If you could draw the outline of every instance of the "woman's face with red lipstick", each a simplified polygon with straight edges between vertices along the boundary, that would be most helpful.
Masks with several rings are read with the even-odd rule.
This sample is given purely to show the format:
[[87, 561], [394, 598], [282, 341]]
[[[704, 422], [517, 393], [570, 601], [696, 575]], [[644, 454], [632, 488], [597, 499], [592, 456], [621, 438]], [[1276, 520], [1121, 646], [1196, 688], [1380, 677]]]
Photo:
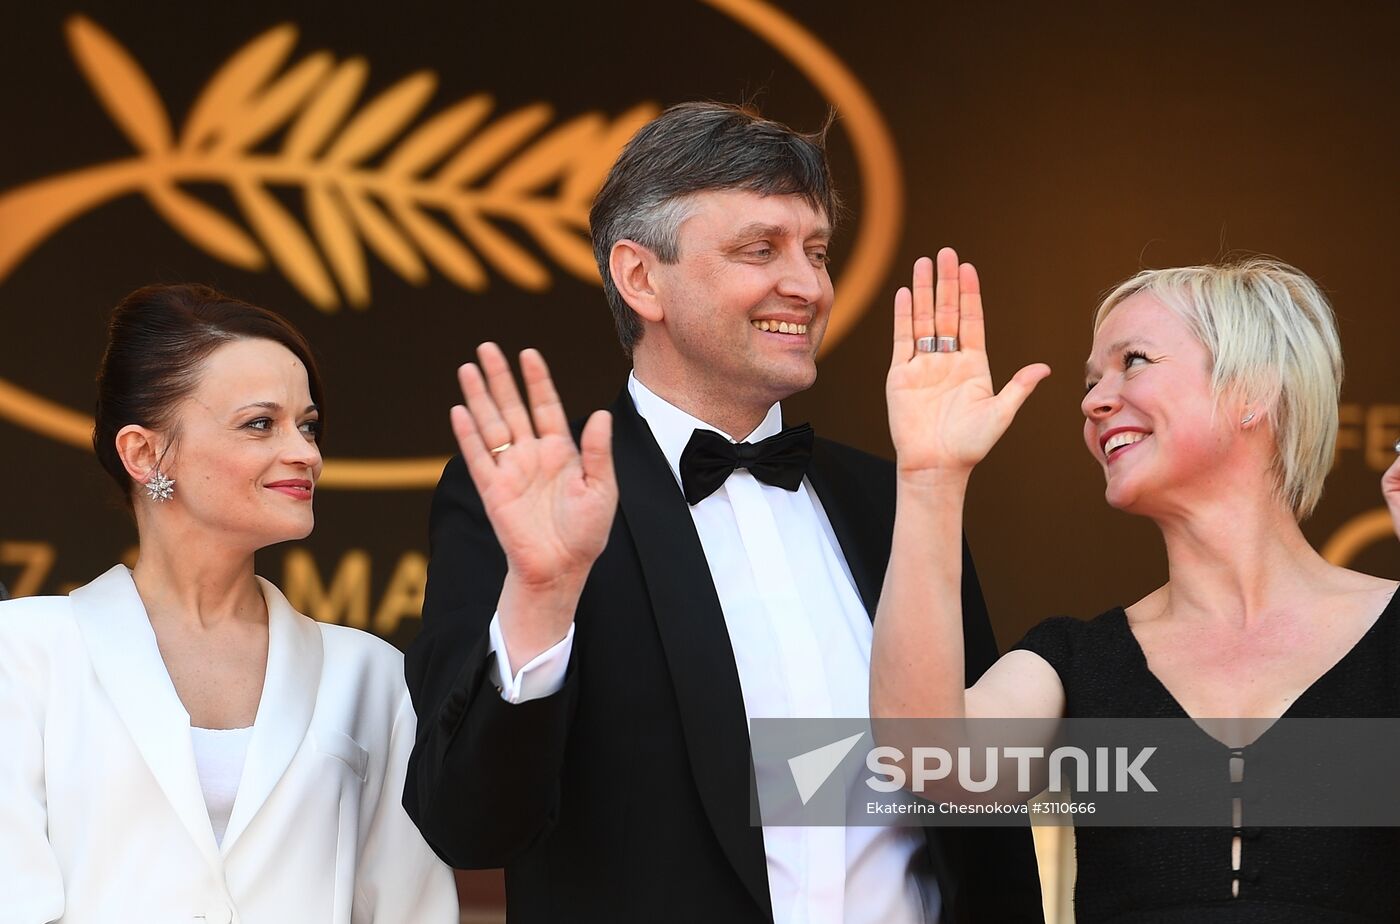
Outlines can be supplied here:
[[219, 540], [255, 548], [306, 537], [313, 527], [312, 496], [323, 465], [318, 445], [319, 411], [311, 400], [306, 369], [288, 348], [266, 339], [238, 339], [216, 348], [201, 365], [197, 387], [180, 405], [175, 420], [176, 441], [163, 468], [176, 482], [175, 501], [193, 523], [219, 533]]

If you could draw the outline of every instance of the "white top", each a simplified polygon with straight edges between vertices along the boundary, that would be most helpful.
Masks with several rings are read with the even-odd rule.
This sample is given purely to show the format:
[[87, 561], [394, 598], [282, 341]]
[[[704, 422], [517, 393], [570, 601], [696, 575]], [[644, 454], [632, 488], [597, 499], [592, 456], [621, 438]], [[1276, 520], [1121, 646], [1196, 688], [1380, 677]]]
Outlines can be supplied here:
[[[873, 628], [823, 506], [806, 480], [793, 492], [764, 484], [742, 469], [733, 472], [720, 489], [690, 509], [724, 614], [748, 717], [868, 717], [869, 662]], [[938, 885], [927, 865], [925, 836], [919, 829], [891, 827], [768, 827], [763, 829], [769, 888], [776, 924], [908, 924], [937, 921]], [[679, 486], [679, 459], [694, 429], [716, 429], [656, 396], [632, 375], [628, 391], [664, 454]], [[509, 666], [498, 677], [503, 696], [513, 703], [547, 695], [561, 688], [574, 637], [572, 627], [564, 640], [509, 676]], [[754, 443], [782, 429], [780, 405], [775, 404], [747, 440]], [[498, 666], [509, 660], [497, 620], [493, 619], [489, 633]]]
[[216, 842], [196, 760], [190, 717], [169, 677], [142, 600], [128, 569], [120, 565], [66, 597], [31, 597], [0, 604], [0, 923], [197, 922], [219, 924], [457, 924], [460, 914], [451, 871], [435, 856], [401, 806], [406, 769], [417, 726], [397, 649], [367, 633], [314, 621], [296, 612], [274, 585], [259, 581], [268, 612], [268, 653], [263, 689], [222, 845]]
[[221, 845], [231, 816], [253, 730], [251, 726], [235, 729], [207, 729], [192, 726], [190, 730], [199, 782], [208, 811], [216, 842]]

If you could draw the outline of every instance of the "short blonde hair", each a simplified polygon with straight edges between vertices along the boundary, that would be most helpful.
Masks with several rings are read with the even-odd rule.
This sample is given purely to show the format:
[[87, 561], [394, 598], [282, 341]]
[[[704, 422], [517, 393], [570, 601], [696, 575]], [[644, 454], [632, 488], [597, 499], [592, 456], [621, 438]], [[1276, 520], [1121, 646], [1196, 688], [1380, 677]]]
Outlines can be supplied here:
[[1094, 318], [1094, 332], [1117, 306], [1136, 293], [1148, 293], [1182, 318], [1212, 357], [1212, 387], [1217, 399], [1228, 392], [1241, 396], [1257, 416], [1271, 421], [1277, 448], [1275, 472], [1278, 495], [1300, 521], [1315, 509], [1334, 458], [1343, 363], [1333, 310], [1318, 285], [1296, 268], [1271, 259], [1252, 257], [1222, 264], [1146, 270], [1119, 284], [1100, 304]]

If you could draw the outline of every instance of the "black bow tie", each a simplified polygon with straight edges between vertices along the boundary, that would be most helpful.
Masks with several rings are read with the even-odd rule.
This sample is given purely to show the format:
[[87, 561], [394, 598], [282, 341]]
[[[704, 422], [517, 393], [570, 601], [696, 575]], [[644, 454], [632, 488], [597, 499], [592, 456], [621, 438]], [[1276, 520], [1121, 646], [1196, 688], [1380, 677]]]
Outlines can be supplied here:
[[800, 485], [812, 453], [814, 433], [809, 424], [801, 424], [755, 443], [733, 443], [715, 431], [695, 429], [680, 458], [679, 466], [685, 498], [690, 505], [695, 505], [718, 489], [736, 468], [745, 468], [761, 482], [795, 492]]

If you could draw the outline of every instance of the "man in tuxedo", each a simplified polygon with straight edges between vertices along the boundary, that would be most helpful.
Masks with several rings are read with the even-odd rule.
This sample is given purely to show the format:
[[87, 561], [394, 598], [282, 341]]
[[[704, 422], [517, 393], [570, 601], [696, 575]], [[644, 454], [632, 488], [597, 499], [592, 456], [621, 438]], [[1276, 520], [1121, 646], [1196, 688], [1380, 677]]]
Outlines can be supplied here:
[[[432, 504], [430, 566], [421, 633], [407, 654], [407, 674], [420, 722], [404, 803], [440, 856], [457, 867], [505, 867], [510, 921], [823, 922], [1041, 921], [1039, 889], [1028, 830], [759, 827], [749, 823], [753, 786], [749, 717], [867, 716], [871, 626], [890, 548], [894, 509], [893, 465], [782, 423], [780, 401], [815, 382], [815, 359], [834, 301], [827, 256], [838, 204], [820, 136], [802, 135], [741, 108], [683, 103], [646, 125], [622, 152], [595, 200], [591, 220], [594, 248], [620, 339], [635, 368], [610, 413], [594, 414], [575, 445], [539, 353], [521, 354], [529, 404], [520, 398], [504, 355], [489, 343], [459, 372], [467, 404], [452, 411], [462, 455], [448, 463]], [[963, 603], [969, 684], [996, 658], [995, 645], [972, 564], [964, 549]]]

